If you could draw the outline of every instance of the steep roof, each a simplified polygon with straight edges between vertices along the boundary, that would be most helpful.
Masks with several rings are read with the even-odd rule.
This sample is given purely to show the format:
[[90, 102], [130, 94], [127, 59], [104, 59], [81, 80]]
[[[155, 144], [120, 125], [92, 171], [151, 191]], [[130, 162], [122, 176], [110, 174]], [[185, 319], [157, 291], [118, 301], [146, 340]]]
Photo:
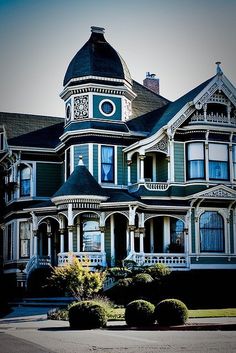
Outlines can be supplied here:
[[14, 113], [0, 112], [0, 125], [4, 125], [8, 139], [14, 138], [40, 129], [60, 123], [65, 121], [62, 118], [58, 117], [46, 116], [27, 114], [18, 113]]
[[67, 180], [52, 197], [52, 199], [57, 197], [64, 196], [98, 196], [107, 197], [105, 192], [95, 179], [84, 165], [78, 165], [74, 170]]
[[112, 78], [119, 79], [124, 79], [131, 83], [132, 81], [127, 65], [121, 57], [117, 52], [106, 40], [103, 35], [104, 29], [97, 27], [91, 27], [92, 33], [89, 39], [73, 58], [68, 67], [65, 75], [63, 85], [65, 86], [71, 79], [89, 76], [102, 77]]

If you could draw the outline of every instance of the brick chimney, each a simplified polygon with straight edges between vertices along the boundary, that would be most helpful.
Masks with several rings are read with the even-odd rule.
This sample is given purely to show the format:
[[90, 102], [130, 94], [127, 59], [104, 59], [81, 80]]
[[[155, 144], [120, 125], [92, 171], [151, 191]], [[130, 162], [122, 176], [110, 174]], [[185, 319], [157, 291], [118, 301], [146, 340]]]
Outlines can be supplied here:
[[155, 77], [157, 76], [154, 74], [152, 74], [149, 72], [146, 73], [146, 77], [143, 81], [143, 85], [150, 90], [157, 94], [159, 94], [159, 79]]

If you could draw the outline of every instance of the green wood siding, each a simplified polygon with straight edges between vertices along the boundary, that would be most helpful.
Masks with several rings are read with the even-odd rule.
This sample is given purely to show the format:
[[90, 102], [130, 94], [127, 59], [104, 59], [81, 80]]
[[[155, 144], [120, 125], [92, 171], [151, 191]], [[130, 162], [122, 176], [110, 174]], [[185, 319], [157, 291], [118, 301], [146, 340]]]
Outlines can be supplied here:
[[174, 143], [174, 172], [175, 170], [174, 177], [176, 182], [183, 182], [185, 181], [184, 170], [184, 144], [182, 143]]
[[118, 185], [127, 185], [127, 164], [124, 157], [123, 151], [123, 147], [119, 146], [117, 148], [117, 175]]
[[98, 145], [94, 144], [93, 147], [93, 174], [94, 178], [98, 181], [98, 162], [99, 164], [98, 159]]
[[86, 144], [87, 145], [74, 146], [74, 166], [75, 168], [78, 164], [80, 154], [82, 157], [83, 155], [83, 162], [86, 167], [89, 168], [89, 162], [88, 149], [88, 145]]
[[163, 158], [157, 158], [157, 181], [160, 182], [164, 182], [168, 180], [168, 162], [166, 158], [165, 157]]
[[49, 197], [53, 195], [59, 188], [62, 185], [63, 181], [63, 168], [62, 164], [46, 163], [37, 163], [36, 166], [36, 196]]

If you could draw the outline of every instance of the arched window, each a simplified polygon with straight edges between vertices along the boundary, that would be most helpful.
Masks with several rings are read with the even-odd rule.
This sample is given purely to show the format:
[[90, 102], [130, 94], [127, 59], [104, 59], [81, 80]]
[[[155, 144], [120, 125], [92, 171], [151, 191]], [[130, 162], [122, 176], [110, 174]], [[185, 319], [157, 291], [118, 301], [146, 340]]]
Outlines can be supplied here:
[[84, 252], [96, 252], [101, 250], [101, 234], [99, 226], [99, 222], [95, 215], [82, 215], [81, 219], [82, 221], [82, 248]]
[[200, 248], [201, 252], [224, 252], [224, 223], [223, 218], [218, 212], [214, 212], [206, 211], [201, 215], [200, 220]]
[[25, 165], [21, 165], [20, 168], [20, 196], [30, 196], [31, 192], [31, 170], [29, 166]]
[[170, 236], [170, 240], [169, 251], [172, 252], [184, 252], [184, 222], [181, 220], [173, 218], [171, 218], [170, 221], [170, 230], [171, 228]]

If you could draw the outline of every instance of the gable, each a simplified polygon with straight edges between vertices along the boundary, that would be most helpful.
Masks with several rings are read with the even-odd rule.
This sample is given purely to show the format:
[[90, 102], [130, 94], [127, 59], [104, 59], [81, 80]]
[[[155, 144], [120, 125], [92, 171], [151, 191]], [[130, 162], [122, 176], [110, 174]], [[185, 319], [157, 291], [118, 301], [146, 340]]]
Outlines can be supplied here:
[[236, 200], [236, 191], [224, 185], [217, 185], [217, 186], [210, 188], [207, 190], [191, 195], [191, 198], [202, 199], [218, 199]]

